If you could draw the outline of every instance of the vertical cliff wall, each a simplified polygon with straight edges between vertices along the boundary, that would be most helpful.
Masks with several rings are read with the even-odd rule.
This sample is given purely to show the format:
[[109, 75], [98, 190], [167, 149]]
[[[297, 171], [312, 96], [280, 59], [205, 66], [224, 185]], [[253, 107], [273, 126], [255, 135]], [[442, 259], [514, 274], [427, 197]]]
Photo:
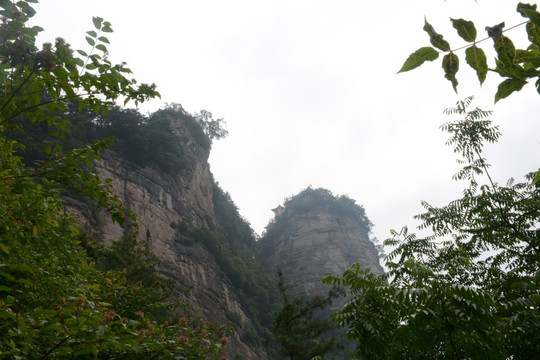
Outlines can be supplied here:
[[[101, 161], [95, 165], [95, 170], [102, 179], [111, 179], [114, 191], [123, 202], [126, 209], [136, 212], [138, 221], [138, 241], [149, 244], [150, 249], [162, 260], [157, 269], [163, 275], [174, 280], [175, 296], [187, 300], [195, 314], [207, 320], [225, 323], [233, 317], [236, 323], [233, 324], [237, 331], [226, 348], [225, 354], [232, 355], [240, 354], [246, 359], [268, 359], [263, 347], [256, 344], [246, 342], [243, 329], [251, 326], [252, 322], [229, 279], [224, 275], [212, 253], [200, 241], [185, 241], [189, 236], [185, 233], [195, 229], [205, 229], [214, 230], [218, 226], [212, 197], [214, 184], [208, 162], [209, 150], [200, 145], [182, 119], [171, 118], [171, 127], [181, 143], [187, 165], [175, 176], [165, 174], [150, 166], [143, 167], [135, 165], [113, 151], [104, 154]], [[92, 223], [98, 237], [108, 245], [121, 238], [125, 230], [111, 221], [107, 214], [91, 215], [89, 209], [81, 203], [72, 202], [80, 214]]]

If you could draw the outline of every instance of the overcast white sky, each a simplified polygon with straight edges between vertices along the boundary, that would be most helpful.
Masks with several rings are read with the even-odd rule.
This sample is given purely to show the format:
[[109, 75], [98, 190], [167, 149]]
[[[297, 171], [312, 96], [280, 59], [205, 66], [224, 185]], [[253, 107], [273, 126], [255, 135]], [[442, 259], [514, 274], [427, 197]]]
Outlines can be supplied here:
[[[501, 128], [504, 136], [497, 145], [488, 147], [486, 154], [493, 165], [493, 177], [502, 184], [511, 176], [519, 179], [527, 172], [538, 169], [540, 148], [540, 98], [531, 83], [519, 93], [494, 105], [493, 99], [499, 79], [492, 73], [481, 88], [474, 73], [465, 63], [461, 52], [459, 96], [444, 78], [439, 60], [408, 73], [396, 75], [408, 55], [420, 47], [429, 45], [428, 35], [423, 31], [424, 17], [456, 48], [465, 44], [456, 34], [448, 18], [463, 18], [476, 21], [478, 40], [487, 36], [483, 28], [505, 21], [508, 28], [524, 21], [515, 11], [517, 1], [501, 0], [411, 0], [407, 1], [289, 0], [258, 1], [254, 0], [156, 0], [150, 1], [126, 0], [41, 0], [33, 24], [46, 28], [43, 40], [51, 41], [58, 36], [64, 37], [75, 49], [88, 49], [83, 34], [92, 28], [92, 16], [100, 16], [111, 22], [115, 32], [109, 36], [111, 57], [115, 62], [126, 61], [140, 82], [156, 82], [163, 98], [142, 106], [142, 113], [160, 108], [166, 102], [178, 102], [191, 113], [205, 109], [227, 122], [229, 137], [214, 143], [210, 159], [211, 170], [223, 189], [229, 192], [243, 215], [260, 235], [273, 215], [270, 209], [283, 202], [284, 197], [296, 194], [310, 185], [327, 188], [337, 195], [346, 194], [365, 207], [368, 216], [375, 225], [372, 234], [382, 240], [389, 236], [389, 229], [415, 225], [412, 216], [421, 212], [421, 199], [438, 206], [460, 196], [463, 185], [450, 180], [458, 168], [452, 149], [444, 145], [447, 136], [438, 127], [451, 119], [441, 112], [466, 96], [475, 95], [479, 108], [496, 111], [492, 118]], [[524, 26], [507, 33], [512, 39], [526, 40]], [[493, 65], [493, 55], [489, 51], [488, 62]], [[493, 48], [489, 39], [482, 47]]]

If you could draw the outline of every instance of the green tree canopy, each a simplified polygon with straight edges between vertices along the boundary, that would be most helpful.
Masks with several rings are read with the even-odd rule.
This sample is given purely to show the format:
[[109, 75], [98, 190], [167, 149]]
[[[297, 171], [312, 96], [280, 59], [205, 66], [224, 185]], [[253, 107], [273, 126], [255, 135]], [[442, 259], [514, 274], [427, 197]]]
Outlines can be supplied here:
[[417, 216], [422, 223], [420, 228], [430, 234], [419, 237], [404, 228], [399, 232], [392, 231], [392, 236], [383, 243], [392, 249], [384, 261], [389, 273], [383, 276], [377, 276], [355, 264], [340, 277], [327, 277], [324, 282], [347, 286], [354, 297], [334, 318], [346, 329], [348, 338], [357, 342], [357, 355], [367, 359], [532, 359], [540, 357], [540, 187], [530, 183], [517, 183], [511, 178], [504, 187], [493, 181], [488, 170], [489, 166], [482, 154], [483, 145], [487, 142], [496, 142], [501, 134], [488, 118], [490, 112], [469, 108], [472, 98], [467, 98], [445, 112], [462, 118], [444, 124], [441, 128], [450, 134], [448, 142], [461, 157], [462, 169], [453, 177], [457, 180], [466, 180], [469, 185], [463, 192], [463, 196], [442, 207], [435, 207], [423, 202], [426, 212]]
[[[133, 284], [129, 270], [98, 270], [88, 253], [89, 235], [64, 208], [60, 195], [64, 188], [70, 188], [86, 196], [111, 213], [113, 219], [122, 223], [129, 215], [135, 222], [135, 217], [125, 211], [107, 182], [103, 183], [97, 175], [87, 170], [112, 140], [102, 140], [64, 152], [54, 139], [69, 138], [70, 121], [62, 118], [70, 104], [77, 103], [78, 111], [88, 107], [96, 114], [103, 113], [118, 100], [141, 102], [158, 95], [153, 85], [135, 85], [129, 77], [130, 71], [123, 64], [113, 65], [106, 57], [108, 41], [104, 34], [112, 31], [110, 24], [99, 17], [92, 18], [95, 29], [87, 32], [87, 41], [92, 48], [89, 54], [79, 49], [76, 55], [62, 38], [37, 48], [36, 37], [42, 28], [28, 25], [35, 12], [31, 5], [37, 1], [0, 1], [0, 132], [0, 359], [85, 359], [108, 358], [139, 359], [217, 358], [230, 328], [189, 317], [161, 321], [155, 315], [173, 305], [156, 302], [157, 285]], [[57, 131], [43, 149], [46, 155], [38, 166], [27, 166], [16, 153], [23, 145], [6, 135], [6, 131], [23, 131], [21, 117], [33, 124], [42, 124]], [[152, 266], [131, 247], [130, 252], [144, 266]]]

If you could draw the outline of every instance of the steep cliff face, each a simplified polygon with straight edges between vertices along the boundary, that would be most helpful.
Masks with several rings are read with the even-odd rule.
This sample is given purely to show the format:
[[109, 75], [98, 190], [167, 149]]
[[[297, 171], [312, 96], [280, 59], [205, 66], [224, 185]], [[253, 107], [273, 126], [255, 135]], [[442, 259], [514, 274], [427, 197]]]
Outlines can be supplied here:
[[[238, 332], [226, 347], [226, 355], [241, 354], [246, 359], [266, 359], [267, 355], [260, 346], [246, 343], [242, 338], [242, 327], [251, 324], [251, 320], [230, 282], [220, 269], [212, 253], [202, 244], [196, 241], [185, 242], [186, 229], [206, 228], [212, 230], [218, 226], [212, 198], [214, 184], [208, 163], [209, 151], [200, 145], [183, 122], [177, 119], [171, 119], [171, 127], [183, 145], [185, 157], [188, 165], [176, 176], [166, 175], [150, 167], [135, 166], [114, 152], [107, 152], [102, 157], [102, 161], [96, 164], [95, 169], [102, 179], [111, 179], [114, 191], [124, 203], [125, 209], [136, 212], [138, 221], [138, 241], [149, 243], [150, 249], [162, 260], [157, 269], [160, 273], [174, 280], [175, 295], [188, 301], [195, 314], [211, 321], [227, 322], [233, 313], [238, 324], [234, 324]], [[106, 214], [99, 214], [96, 224], [95, 215], [93, 219], [99, 238], [108, 245], [123, 236], [124, 229], [112, 222]], [[75, 203], [80, 213], [89, 217], [89, 210]]]
[[[174, 296], [188, 302], [195, 314], [207, 320], [225, 323], [231, 319], [237, 331], [225, 349], [225, 355], [239, 359], [269, 359], [268, 354], [257, 340], [257, 329], [264, 331], [261, 326], [271, 326], [273, 311], [279, 308], [277, 289], [269, 278], [275, 276], [277, 268], [281, 268], [292, 288], [293, 295], [307, 295], [324, 294], [328, 288], [318, 280], [323, 275], [341, 275], [353, 262], [360, 262], [377, 273], [382, 273], [375, 248], [368, 238], [370, 223], [362, 208], [346, 197], [335, 198], [327, 189], [308, 189], [287, 202], [269, 226], [263, 239], [257, 245], [250, 226], [243, 221], [232, 201], [214, 182], [208, 165], [209, 138], [201, 139], [202, 129], [180, 117], [170, 116], [171, 129], [182, 145], [184, 166], [175, 175], [157, 170], [158, 166], [144, 166], [112, 151], [105, 153], [95, 169], [102, 179], [110, 179], [114, 192], [122, 201], [126, 209], [137, 213], [137, 239], [161, 259], [156, 271], [174, 281]], [[127, 230], [112, 222], [107, 214], [95, 212], [83, 202], [69, 200], [71, 209], [87, 220], [98, 238], [108, 245], [122, 237]], [[253, 258], [257, 251], [259, 263]]]
[[284, 275], [293, 295], [324, 295], [328, 290], [328, 286], [321, 283], [319, 279], [327, 275], [341, 275], [353, 263], [358, 262], [378, 274], [383, 273], [375, 246], [369, 239], [369, 229], [371, 225], [365, 216], [363, 208], [355, 204], [353, 200], [344, 197], [338, 198], [332, 196], [326, 189], [308, 189], [287, 202], [284, 208], [276, 212], [276, 217], [267, 228], [267, 232], [261, 241], [261, 250], [258, 257], [269, 273], [275, 276], [279, 267]]

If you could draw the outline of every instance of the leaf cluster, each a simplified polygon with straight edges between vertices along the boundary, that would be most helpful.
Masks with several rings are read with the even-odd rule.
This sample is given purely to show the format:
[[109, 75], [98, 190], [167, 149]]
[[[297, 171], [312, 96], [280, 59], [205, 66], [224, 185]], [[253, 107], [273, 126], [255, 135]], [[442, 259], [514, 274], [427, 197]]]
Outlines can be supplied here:
[[488, 67], [485, 51], [477, 45], [487, 39], [477, 40], [477, 31], [474, 22], [462, 19], [450, 19], [458, 35], [469, 44], [452, 51], [448, 42], [425, 20], [424, 30], [428, 33], [432, 46], [423, 47], [417, 50], [408, 57], [399, 72], [406, 72], [418, 67], [427, 61], [435, 61], [441, 53], [448, 53], [443, 57], [442, 64], [445, 78], [451, 82], [456, 93], [458, 82], [456, 76], [459, 69], [459, 58], [455, 53], [465, 47], [465, 61], [475, 72], [481, 85], [484, 82], [489, 69], [499, 75], [505, 79], [499, 84], [495, 98], [495, 102], [507, 97], [516, 91], [520, 91], [528, 81], [536, 79], [535, 86], [540, 94], [540, 14], [536, 9], [538, 5], [519, 3], [516, 11], [526, 18], [525, 27], [530, 45], [525, 49], [516, 49], [511, 39], [503, 34], [504, 23], [491, 27], [486, 27], [489, 37], [493, 39], [496, 53], [495, 67], [490, 69]]
[[[69, 133], [70, 120], [60, 120], [59, 115], [66, 112], [69, 105], [78, 102], [78, 111], [88, 108], [102, 113], [120, 97], [138, 102], [157, 95], [153, 86], [143, 85], [135, 88], [135, 82], [124, 76], [131, 72], [123, 65], [113, 65], [108, 61], [105, 44], [109, 41], [101, 34], [112, 31], [108, 23], [99, 18], [92, 19], [96, 29], [88, 32], [87, 41], [94, 49], [82, 58], [75, 56], [66, 42], [61, 39], [37, 49], [36, 36], [42, 28], [26, 26], [35, 12], [31, 5], [37, 0], [17, 1], [0, 0], [0, 37], [2, 41], [0, 54], [0, 357], [14, 359], [82, 359], [109, 358], [146, 359], [217, 358], [231, 328], [189, 317], [160, 322], [154, 314], [170, 309], [176, 305], [154, 301], [160, 290], [158, 284], [133, 283], [134, 271], [127, 262], [126, 269], [98, 269], [88, 251], [88, 234], [64, 208], [60, 195], [63, 188], [68, 187], [83, 194], [110, 212], [114, 220], [121, 222], [132, 215], [124, 210], [117, 196], [113, 193], [109, 182], [102, 182], [97, 175], [88, 170], [112, 139], [100, 140], [64, 151], [52, 141], [45, 151], [47, 158], [36, 166], [26, 166], [17, 152], [23, 147], [16, 139], [6, 137], [6, 131], [23, 131], [18, 120], [23, 117], [32, 124], [42, 124], [59, 131], [54, 136], [61, 138]], [[113, 259], [114, 250], [108, 256]]]
[[[323, 280], [327, 283], [347, 286], [353, 295], [352, 300], [334, 317], [347, 331], [347, 336], [357, 342], [357, 355], [365, 359], [494, 359], [533, 359], [540, 355], [540, 271], [539, 243], [540, 192], [538, 187], [529, 183], [515, 183], [511, 179], [505, 187], [493, 182], [481, 153], [483, 143], [497, 141], [499, 131], [486, 118], [490, 113], [477, 109], [468, 111], [471, 97], [446, 110], [447, 114], [459, 114], [462, 118], [441, 126], [452, 135], [448, 142], [461, 157], [464, 169], [456, 174], [456, 179], [467, 179], [469, 184], [462, 197], [442, 207], [436, 207], [424, 202], [425, 212], [415, 217], [423, 223], [419, 228], [431, 234], [419, 238], [405, 227], [400, 232], [394, 231], [384, 244], [393, 249], [384, 260], [389, 273], [378, 277], [356, 264], [340, 277], [329, 277]], [[477, 176], [486, 176], [487, 184], [479, 186]]]

